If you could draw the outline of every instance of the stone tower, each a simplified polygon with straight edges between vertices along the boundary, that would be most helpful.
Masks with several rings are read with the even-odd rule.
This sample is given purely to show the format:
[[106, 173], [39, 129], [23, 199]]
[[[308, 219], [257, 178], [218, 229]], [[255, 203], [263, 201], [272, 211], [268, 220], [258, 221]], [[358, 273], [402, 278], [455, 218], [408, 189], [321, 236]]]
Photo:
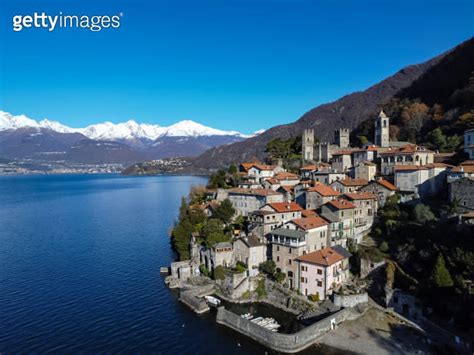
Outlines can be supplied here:
[[302, 136], [302, 154], [303, 162], [312, 161], [313, 161], [314, 147], [314, 130], [312, 129], [305, 129]]
[[335, 144], [340, 148], [345, 148], [349, 147], [349, 140], [350, 132], [348, 128], [341, 128], [336, 130], [335, 131]]
[[375, 122], [375, 133], [374, 144], [381, 147], [389, 147], [390, 142], [389, 139], [389, 117], [387, 117], [385, 113], [381, 110], [378, 117]]

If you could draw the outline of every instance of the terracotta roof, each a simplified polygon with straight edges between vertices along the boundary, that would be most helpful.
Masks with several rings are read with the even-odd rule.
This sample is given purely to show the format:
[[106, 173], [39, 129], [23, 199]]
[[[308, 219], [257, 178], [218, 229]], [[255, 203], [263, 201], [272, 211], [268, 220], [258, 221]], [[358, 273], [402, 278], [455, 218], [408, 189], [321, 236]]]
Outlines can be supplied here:
[[356, 207], [354, 204], [344, 199], [338, 199], [327, 202], [327, 203], [340, 210], [347, 209], [351, 209]]
[[382, 155], [389, 155], [408, 154], [412, 154], [416, 152], [434, 153], [434, 152], [423, 147], [415, 145], [416, 144], [407, 144], [399, 148], [393, 148], [379, 153]]
[[458, 173], [463, 173], [461, 172], [468, 173], [474, 173], [474, 165], [464, 165], [462, 166], [457, 166], [452, 168], [451, 171], [451, 172]]
[[253, 166], [256, 164], [259, 164], [256, 162], [250, 162], [246, 163], [241, 163], [240, 166], [244, 168], [245, 171], [247, 171]]
[[326, 247], [326, 248], [309, 253], [301, 256], [296, 259], [301, 262], [304, 262], [319, 265], [325, 266], [329, 266], [334, 264], [346, 258], [331, 247]]
[[349, 198], [351, 200], [356, 200], [377, 199], [377, 196], [371, 192], [356, 192], [354, 193], [346, 193], [345, 196]]
[[296, 224], [299, 227], [304, 230], [308, 230], [321, 227], [329, 224], [326, 220], [319, 216], [313, 216], [315, 217], [310, 217], [294, 219], [289, 222]]
[[281, 172], [277, 174], [274, 177], [279, 180], [299, 180], [299, 177], [295, 174], [287, 172]]
[[277, 203], [269, 203], [268, 205], [276, 211], [280, 213], [288, 212], [303, 211], [303, 208], [298, 204], [294, 202], [281, 202]]
[[464, 161], [459, 165], [463, 166], [470, 165], [474, 165], [474, 160], [466, 160]]
[[317, 166], [315, 165], [308, 165], [301, 167], [300, 170], [305, 171], [310, 171], [317, 170]]
[[317, 212], [316, 214], [315, 210], [310, 210], [306, 209], [302, 211], [301, 214], [303, 218], [312, 217], [317, 216]]
[[392, 191], [398, 190], [397, 189], [397, 187], [388, 181], [384, 179], [381, 178], [375, 181], [375, 182], [384, 187]]
[[368, 180], [364, 179], [358, 179], [347, 178], [339, 180], [338, 180], [333, 183], [339, 182], [344, 186], [364, 186], [368, 184]]
[[424, 170], [428, 170], [428, 167], [424, 166], [414, 165], [396, 165], [394, 168], [395, 171], [411, 171]]
[[271, 165], [257, 164], [253, 164], [252, 167], [254, 167], [258, 169], [258, 170], [273, 171], [276, 167], [275, 165]]
[[254, 189], [238, 188], [228, 189], [228, 193], [249, 195], [257, 195], [264, 196], [275, 195], [279, 195], [281, 194], [277, 192], [270, 189]]
[[266, 181], [273, 185], [277, 185], [281, 183], [280, 182], [278, 179], [272, 178], [266, 178], [265, 181]]
[[331, 187], [321, 183], [316, 183], [315, 186], [308, 189], [307, 192], [315, 192], [322, 196], [337, 196], [341, 194], [337, 191], [331, 188]]

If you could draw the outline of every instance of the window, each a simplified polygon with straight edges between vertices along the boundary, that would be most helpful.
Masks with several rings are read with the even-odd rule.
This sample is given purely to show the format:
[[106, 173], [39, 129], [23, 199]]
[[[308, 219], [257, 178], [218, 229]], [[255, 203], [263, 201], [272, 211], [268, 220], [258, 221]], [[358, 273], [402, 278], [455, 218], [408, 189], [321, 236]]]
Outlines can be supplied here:
[[290, 250], [288, 251], [290, 255], [292, 252], [292, 248], [289, 247], [288, 249]]
[[320, 287], [322, 286], [322, 281], [317, 280], [319, 281], [317, 281], [317, 286]]
[[278, 245], [276, 248], [276, 251], [279, 251], [280, 249], [280, 247]]
[[288, 265], [292, 265], [292, 260], [290, 259], [288, 259]]
[[317, 269], [317, 273], [318, 275], [322, 275], [322, 269]]
[[278, 255], [277, 257], [277, 262], [281, 261], [280, 260], [280, 257]]

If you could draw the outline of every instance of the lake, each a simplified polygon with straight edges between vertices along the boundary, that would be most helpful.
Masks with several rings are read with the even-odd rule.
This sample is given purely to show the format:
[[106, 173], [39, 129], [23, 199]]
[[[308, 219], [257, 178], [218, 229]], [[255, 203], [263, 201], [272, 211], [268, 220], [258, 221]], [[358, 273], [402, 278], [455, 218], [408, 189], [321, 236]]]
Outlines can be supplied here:
[[177, 216], [181, 197], [187, 195], [192, 185], [205, 184], [207, 179], [199, 177], [165, 176], [149, 177], [128, 177], [117, 175], [57, 175], [53, 176], [0, 176], [0, 353], [34, 352], [39, 353], [108, 352], [182, 354], [235, 354], [248, 353], [263, 354], [270, 351], [233, 331], [214, 322], [214, 314], [197, 315], [177, 300], [177, 291], [171, 291], [165, 286], [159, 267], [168, 265], [175, 257], [170, 245], [168, 233]]

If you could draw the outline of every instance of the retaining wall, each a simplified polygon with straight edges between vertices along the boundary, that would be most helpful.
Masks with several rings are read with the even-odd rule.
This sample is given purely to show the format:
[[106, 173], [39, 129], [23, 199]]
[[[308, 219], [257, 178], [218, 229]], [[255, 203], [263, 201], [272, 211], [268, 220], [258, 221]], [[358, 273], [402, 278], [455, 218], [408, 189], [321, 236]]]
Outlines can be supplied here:
[[219, 307], [217, 312], [216, 321], [233, 329], [274, 350], [286, 353], [295, 353], [303, 350], [312, 345], [324, 335], [336, 326], [346, 320], [356, 319], [362, 314], [353, 309], [346, 308], [293, 334], [285, 334], [276, 332], [272, 332], [238, 315], [226, 310], [224, 307]]
[[209, 310], [209, 307], [206, 302], [203, 296], [211, 294], [215, 291], [214, 285], [208, 285], [206, 286], [200, 287], [180, 292], [180, 300], [194, 310], [195, 312], [200, 314]]
[[337, 306], [346, 308], [350, 307], [354, 307], [360, 304], [367, 303], [368, 303], [369, 298], [367, 293], [354, 294], [350, 295], [343, 295], [334, 293], [336, 294], [333, 295], [334, 299], [334, 304]]

